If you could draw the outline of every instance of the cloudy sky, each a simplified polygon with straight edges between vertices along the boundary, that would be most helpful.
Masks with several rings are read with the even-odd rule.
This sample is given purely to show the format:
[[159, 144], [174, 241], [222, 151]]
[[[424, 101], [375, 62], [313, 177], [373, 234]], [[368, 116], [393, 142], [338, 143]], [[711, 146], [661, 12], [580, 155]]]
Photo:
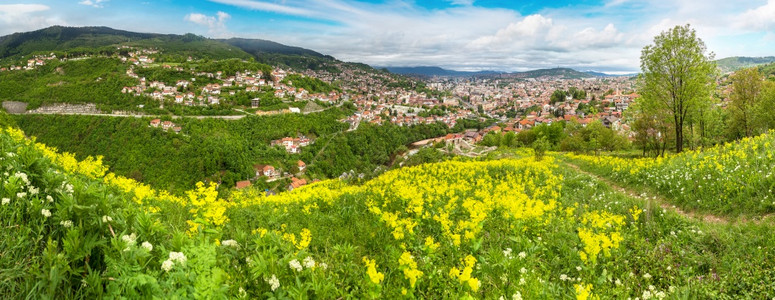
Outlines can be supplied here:
[[348, 61], [362, 62], [377, 66], [438, 66], [459, 70], [489, 70], [516, 71], [557, 66], [609, 72], [631, 72], [638, 71], [640, 50], [660, 32], [676, 25], [690, 23], [718, 58], [730, 56], [775, 56], [775, 0], [740, 1], [720, 0], [583, 0], [579, 1], [405, 0], [208, 0], [172, 0], [150, 1], [106, 0], [1, 0], [0, 5], [0, 35], [39, 29], [53, 25], [80, 26], [104, 26], [133, 31], [163, 33], [193, 33], [213, 38], [234, 37], [261, 38], [310, 49]]

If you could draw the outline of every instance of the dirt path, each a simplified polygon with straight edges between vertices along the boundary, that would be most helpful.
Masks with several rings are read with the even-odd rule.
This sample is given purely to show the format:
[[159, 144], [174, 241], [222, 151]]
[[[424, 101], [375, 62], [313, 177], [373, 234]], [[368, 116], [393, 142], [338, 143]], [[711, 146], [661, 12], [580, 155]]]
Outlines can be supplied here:
[[[728, 224], [733, 222], [728, 219], [723, 217], [695, 212], [687, 212], [671, 204], [661, 196], [647, 193], [638, 193], [634, 190], [622, 187], [607, 179], [592, 173], [586, 171], [574, 164], [565, 161], [564, 163], [578, 172], [589, 176], [608, 185], [618, 192], [629, 195], [629, 196], [645, 200], [651, 207], [658, 206], [662, 208], [662, 209], [671, 210], [684, 217], [703, 221], [708, 223], [719, 224]], [[734, 221], [742, 222], [746, 222], [746, 220], [741, 219]], [[768, 218], [768, 215], [761, 219], [764, 220]]]

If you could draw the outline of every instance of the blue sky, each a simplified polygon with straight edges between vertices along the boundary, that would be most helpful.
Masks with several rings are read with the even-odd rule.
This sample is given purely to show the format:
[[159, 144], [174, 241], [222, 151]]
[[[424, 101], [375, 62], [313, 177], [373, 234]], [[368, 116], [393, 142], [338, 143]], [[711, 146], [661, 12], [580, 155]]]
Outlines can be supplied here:
[[460, 70], [490, 70], [513, 71], [560, 66], [586, 70], [627, 73], [639, 70], [640, 50], [662, 31], [677, 25], [690, 23], [717, 58], [732, 56], [775, 56], [775, 0], [738, 1], [720, 0], [598, 0], [564, 1], [426, 0], [190, 0], [133, 1], [118, 0], [1, 0], [0, 5], [0, 35], [39, 29], [53, 25], [80, 26], [104, 26], [133, 31], [167, 33], [192, 33], [215, 38], [235, 37], [260, 38], [311, 49], [348, 61], [362, 62], [377, 66], [408, 66], [431, 65]]

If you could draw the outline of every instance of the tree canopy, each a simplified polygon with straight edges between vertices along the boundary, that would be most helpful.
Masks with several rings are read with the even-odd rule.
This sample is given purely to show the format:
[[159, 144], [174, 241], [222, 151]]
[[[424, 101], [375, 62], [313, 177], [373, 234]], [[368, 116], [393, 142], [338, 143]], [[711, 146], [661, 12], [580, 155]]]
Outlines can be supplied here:
[[706, 55], [706, 45], [696, 34], [695, 30], [688, 25], [677, 26], [660, 34], [654, 38], [654, 43], [643, 48], [641, 56], [641, 67], [642, 73], [639, 77], [641, 99], [644, 103], [644, 109], [658, 111], [657, 115], [671, 120], [675, 134], [675, 146], [676, 152], [682, 152], [684, 141], [684, 128], [686, 121], [701, 108], [708, 105], [713, 89], [717, 72], [712, 53]]

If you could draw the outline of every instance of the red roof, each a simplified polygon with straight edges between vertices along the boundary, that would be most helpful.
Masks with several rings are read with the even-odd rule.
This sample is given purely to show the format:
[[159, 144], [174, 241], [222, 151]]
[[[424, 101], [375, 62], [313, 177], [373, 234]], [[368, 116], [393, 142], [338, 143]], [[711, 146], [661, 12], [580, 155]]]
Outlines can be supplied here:
[[292, 179], [291, 187], [294, 188], [294, 189], [307, 184], [306, 180], [304, 179], [298, 179], [294, 177]]
[[297, 163], [297, 164], [299, 167], [306, 166], [306, 165], [303, 161], [299, 160]]
[[236, 189], [240, 189], [248, 187], [252, 184], [251, 183], [249, 180], [244, 180], [246, 181], [238, 181], [236, 184]]

